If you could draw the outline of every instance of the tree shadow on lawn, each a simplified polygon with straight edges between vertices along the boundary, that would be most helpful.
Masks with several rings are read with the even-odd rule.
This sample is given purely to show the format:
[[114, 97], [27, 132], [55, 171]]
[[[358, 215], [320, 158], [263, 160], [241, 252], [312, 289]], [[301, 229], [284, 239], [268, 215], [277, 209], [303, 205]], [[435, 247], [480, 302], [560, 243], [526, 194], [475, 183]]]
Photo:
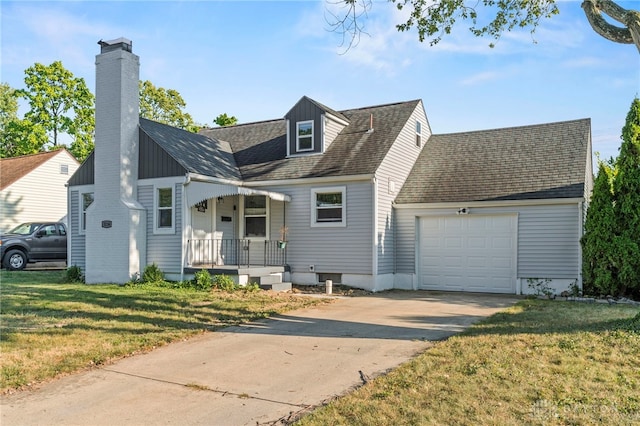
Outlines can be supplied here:
[[[426, 309], [424, 315], [415, 315], [415, 312], [409, 312], [405, 315], [392, 315], [383, 320], [383, 313], [372, 312], [371, 317], [360, 320], [345, 320], [298, 315], [277, 315], [266, 321], [259, 321], [221, 330], [225, 332], [300, 336], [313, 337], [413, 340], [439, 341], [461, 332], [467, 335], [502, 335], [596, 332], [619, 330], [627, 330], [632, 327], [633, 318], [640, 310], [631, 306], [613, 306], [598, 304], [585, 305], [573, 302], [522, 300], [514, 308], [501, 311], [491, 315], [463, 313], [455, 309], [447, 312], [446, 306], [440, 309], [441, 315], [429, 315]], [[635, 320], [636, 331], [640, 320]], [[452, 304], [459, 304], [459, 299]], [[438, 300], [441, 306], [443, 300]]]
[[[61, 285], [57, 287], [46, 285], [3, 284], [2, 311], [3, 318], [2, 325], [4, 338], [8, 338], [12, 332], [19, 331], [50, 333], [52, 326], [65, 329], [80, 329], [110, 331], [116, 333], [122, 332], [142, 334], [166, 329], [204, 329], [211, 330], [249, 320], [263, 317], [269, 314], [238, 306], [231, 306], [223, 300], [208, 300], [204, 306], [193, 306], [194, 301], [156, 294], [149, 296], [135, 290], [120, 294], [113, 294], [114, 288], [83, 290], [81, 285]], [[123, 327], [112, 327], [114, 322], [146, 325], [139, 329]], [[59, 304], [69, 304], [68, 308], [57, 306]], [[81, 324], [75, 321], [86, 321], [92, 324]], [[104, 327], [100, 326], [101, 321], [105, 323]], [[86, 309], [81, 305], [90, 305]]]

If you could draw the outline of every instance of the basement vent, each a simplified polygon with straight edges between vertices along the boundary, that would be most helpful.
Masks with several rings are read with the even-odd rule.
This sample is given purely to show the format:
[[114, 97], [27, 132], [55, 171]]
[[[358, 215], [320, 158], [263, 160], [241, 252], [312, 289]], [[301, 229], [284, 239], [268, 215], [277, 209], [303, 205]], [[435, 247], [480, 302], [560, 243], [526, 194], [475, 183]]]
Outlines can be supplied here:
[[342, 274], [338, 273], [319, 273], [318, 272], [317, 277], [319, 283], [324, 283], [328, 280], [332, 280], [333, 284], [343, 283], [342, 282]]

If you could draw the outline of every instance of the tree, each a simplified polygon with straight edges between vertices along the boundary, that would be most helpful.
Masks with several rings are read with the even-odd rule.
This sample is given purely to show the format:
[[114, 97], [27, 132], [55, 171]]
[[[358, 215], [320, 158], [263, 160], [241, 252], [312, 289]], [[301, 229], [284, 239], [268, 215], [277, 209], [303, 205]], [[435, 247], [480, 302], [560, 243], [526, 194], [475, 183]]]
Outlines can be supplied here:
[[238, 119], [234, 116], [229, 116], [225, 113], [219, 115], [214, 119], [214, 123], [219, 126], [223, 127], [236, 125], [238, 121]]
[[[443, 36], [450, 33], [457, 20], [470, 22], [469, 30], [476, 36], [490, 36], [497, 40], [505, 31], [510, 31], [516, 28], [530, 28], [532, 34], [542, 19], [549, 18], [559, 13], [555, 0], [483, 0], [476, 3], [463, 0], [387, 0], [401, 10], [407, 7], [412, 8], [406, 22], [396, 25], [397, 31], [406, 31], [416, 28], [420, 42], [430, 37], [430, 45], [437, 44]], [[618, 43], [635, 44], [640, 53], [640, 11], [624, 9], [612, 0], [583, 0], [582, 7], [588, 20], [595, 31], [607, 39]], [[348, 40], [348, 48], [357, 44], [364, 29], [362, 22], [373, 5], [372, 0], [341, 0], [342, 11], [338, 13], [329, 12], [333, 21], [329, 23], [335, 31], [343, 35], [343, 41]], [[607, 22], [603, 13], [624, 26], [618, 27]], [[485, 14], [490, 15], [489, 22], [483, 24], [479, 23]]]
[[7, 123], [18, 118], [17, 114], [18, 110], [18, 98], [15, 90], [6, 83], [2, 83], [0, 86], [0, 129], [4, 129]]
[[586, 290], [602, 294], [640, 296], [640, 101], [637, 97], [633, 102], [622, 131], [622, 142], [620, 153], [613, 166], [601, 162], [598, 174], [595, 181], [591, 203], [588, 209], [585, 225], [585, 232], [581, 241], [583, 249], [583, 280]]
[[633, 102], [622, 131], [622, 143], [616, 163], [616, 174], [613, 183], [613, 188], [615, 204], [615, 253], [621, 289], [630, 291], [640, 295], [640, 99], [636, 98]]
[[182, 110], [186, 107], [186, 103], [178, 91], [172, 89], [156, 88], [149, 80], [140, 82], [140, 116], [148, 119], [190, 131], [195, 132], [200, 130], [189, 114]]
[[84, 138], [93, 133], [93, 126], [89, 122], [80, 127], [77, 122], [78, 117], [87, 118], [93, 116], [94, 96], [88, 89], [83, 78], [75, 78], [71, 72], [65, 69], [60, 61], [56, 61], [47, 66], [38, 63], [24, 71], [26, 88], [16, 92], [27, 100], [31, 109], [25, 114], [25, 118], [35, 125], [41, 125], [51, 136], [51, 143], [54, 147], [58, 145], [58, 137], [60, 133], [65, 133], [74, 138]]
[[47, 141], [47, 137], [46, 133], [42, 127], [33, 123], [29, 120], [20, 120], [17, 114], [18, 110], [18, 95], [16, 90], [12, 88], [7, 84], [3, 83], [0, 87], [0, 158], [12, 157], [40, 152]]
[[610, 162], [600, 161], [598, 173], [594, 181], [592, 196], [587, 212], [584, 229], [584, 234], [581, 240], [583, 260], [582, 264], [583, 282], [584, 291], [588, 294], [617, 294], [616, 274], [611, 251], [614, 235], [615, 223], [612, 183], [614, 169]]

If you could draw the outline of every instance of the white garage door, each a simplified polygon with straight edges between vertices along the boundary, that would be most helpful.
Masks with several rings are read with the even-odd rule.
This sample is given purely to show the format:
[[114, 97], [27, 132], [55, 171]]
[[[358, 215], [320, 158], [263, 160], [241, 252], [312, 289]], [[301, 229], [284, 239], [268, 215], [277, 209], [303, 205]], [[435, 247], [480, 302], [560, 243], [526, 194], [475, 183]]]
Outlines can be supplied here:
[[419, 268], [418, 272], [420, 288], [434, 290], [503, 293], [516, 293], [516, 215], [500, 215], [488, 216], [471, 214], [467, 215], [440, 217], [424, 217], [419, 219]]

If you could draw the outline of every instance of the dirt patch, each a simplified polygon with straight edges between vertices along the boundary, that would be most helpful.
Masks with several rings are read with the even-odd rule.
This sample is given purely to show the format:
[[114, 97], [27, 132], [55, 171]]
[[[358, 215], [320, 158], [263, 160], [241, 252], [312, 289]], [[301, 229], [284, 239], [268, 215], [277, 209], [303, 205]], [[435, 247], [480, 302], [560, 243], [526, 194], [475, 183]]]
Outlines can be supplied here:
[[[332, 295], [343, 296], [362, 296], [374, 294], [372, 292], [365, 290], [351, 287], [343, 285], [332, 285]], [[292, 287], [291, 293], [304, 294], [326, 294], [326, 289], [324, 284], [316, 285], [299, 285], [293, 284]]]

